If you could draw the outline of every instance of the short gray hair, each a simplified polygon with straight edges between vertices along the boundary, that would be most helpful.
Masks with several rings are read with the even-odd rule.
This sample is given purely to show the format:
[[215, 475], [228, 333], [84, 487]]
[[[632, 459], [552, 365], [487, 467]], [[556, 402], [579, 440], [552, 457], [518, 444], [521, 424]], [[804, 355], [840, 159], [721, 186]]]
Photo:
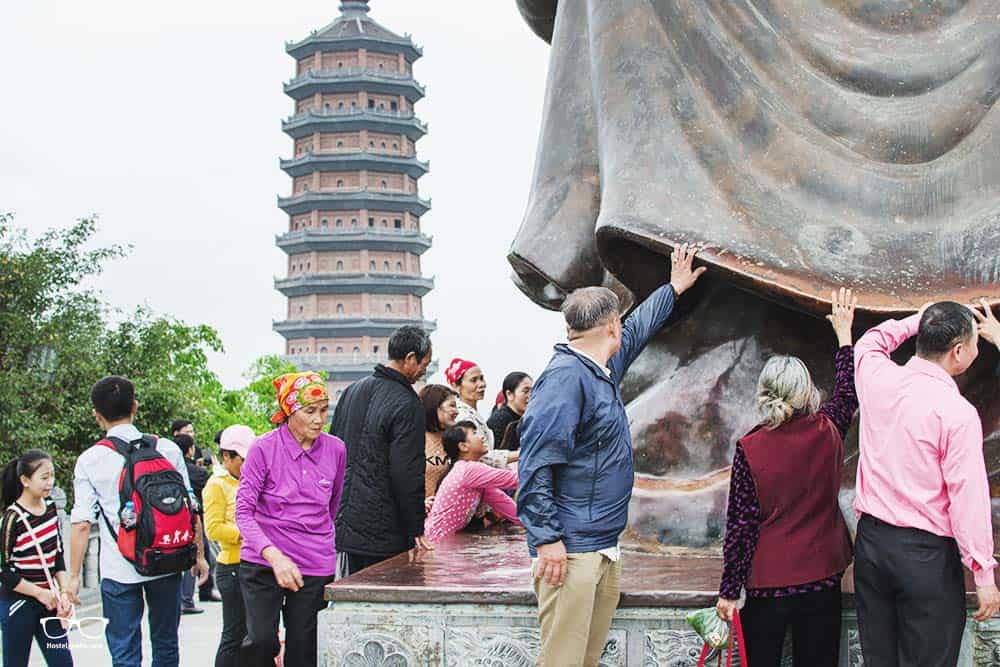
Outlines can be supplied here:
[[806, 365], [799, 358], [791, 356], [774, 356], [768, 360], [758, 379], [757, 399], [763, 425], [770, 429], [775, 429], [790, 420], [796, 413], [815, 414], [819, 407], [820, 397]]
[[610, 289], [603, 287], [585, 287], [574, 290], [564, 301], [561, 307], [568, 328], [573, 331], [587, 331], [595, 327], [608, 322], [612, 318], [617, 318], [620, 314], [620, 301], [618, 296]]

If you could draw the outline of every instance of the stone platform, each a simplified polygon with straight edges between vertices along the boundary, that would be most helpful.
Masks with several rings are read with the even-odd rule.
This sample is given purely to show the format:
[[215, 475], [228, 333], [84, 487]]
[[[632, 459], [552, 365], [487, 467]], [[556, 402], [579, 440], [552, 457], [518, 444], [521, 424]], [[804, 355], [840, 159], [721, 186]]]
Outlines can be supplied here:
[[[326, 596], [331, 606], [319, 614], [319, 665], [359, 667], [527, 667], [534, 665], [539, 643], [535, 596], [530, 585], [530, 561], [522, 532], [511, 529], [459, 534], [414, 561], [406, 553], [327, 587]], [[689, 667], [695, 665], [702, 644], [683, 619], [692, 609], [715, 605], [721, 566], [719, 557], [677, 556], [625, 553], [622, 600], [610, 632], [601, 665], [605, 667]], [[1000, 665], [1000, 620], [979, 624], [969, 619], [960, 663], [961, 667]], [[850, 574], [845, 579], [845, 612], [842, 632], [841, 665], [853, 667], [863, 665], [858, 636]]]

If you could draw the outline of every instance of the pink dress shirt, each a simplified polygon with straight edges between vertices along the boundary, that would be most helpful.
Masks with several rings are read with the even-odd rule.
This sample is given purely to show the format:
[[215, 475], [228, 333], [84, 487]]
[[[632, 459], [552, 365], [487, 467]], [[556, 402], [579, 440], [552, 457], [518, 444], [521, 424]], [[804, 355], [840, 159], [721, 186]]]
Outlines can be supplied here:
[[516, 489], [518, 482], [517, 472], [509, 469], [498, 469], [477, 461], [458, 460], [445, 476], [438, 490], [430, 513], [425, 521], [424, 536], [432, 542], [437, 542], [467, 526], [480, 502], [488, 504], [496, 513], [518, 525], [516, 505], [501, 489]]
[[860, 456], [855, 510], [896, 526], [915, 528], [956, 540], [964, 565], [973, 572], [977, 586], [994, 584], [994, 548], [991, 517], [991, 501], [984, 459], [981, 421], [975, 408], [961, 395], [954, 380], [938, 365], [915, 356], [904, 367], [894, 363], [889, 355], [908, 339], [917, 334], [920, 319], [915, 315], [903, 320], [889, 320], [868, 331], [855, 345], [856, 386], [860, 404]]

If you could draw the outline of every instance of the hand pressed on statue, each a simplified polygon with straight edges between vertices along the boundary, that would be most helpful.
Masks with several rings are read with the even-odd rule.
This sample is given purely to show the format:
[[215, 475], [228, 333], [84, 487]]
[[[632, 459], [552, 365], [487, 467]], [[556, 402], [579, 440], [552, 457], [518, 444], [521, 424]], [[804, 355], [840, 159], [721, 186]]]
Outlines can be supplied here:
[[839, 292], [835, 289], [831, 294], [831, 315], [826, 316], [838, 338], [838, 342], [841, 347], [853, 345], [852, 329], [855, 311], [858, 302], [857, 298], [850, 289], [840, 288]]
[[996, 346], [1000, 347], [1000, 323], [993, 313], [985, 299], [981, 299], [980, 305], [983, 309], [984, 313], [980, 313], [976, 307], [972, 307], [971, 309], [978, 322], [979, 335], [986, 340]]
[[1000, 592], [996, 585], [977, 586], [977, 599], [980, 606], [973, 616], [976, 621], [983, 622], [995, 616], [1000, 610]]
[[551, 543], [539, 546], [537, 550], [538, 560], [534, 577], [543, 579], [550, 586], [561, 586], [565, 580], [567, 561], [567, 554], [562, 540]]
[[685, 243], [674, 249], [671, 255], [671, 276], [670, 283], [673, 287], [675, 294], [679, 296], [695, 284], [700, 276], [706, 271], [706, 266], [693, 269], [692, 264], [697, 251], [695, 247]]
[[415, 544], [414, 549], [418, 551], [427, 551], [435, 549], [433, 545], [425, 536], [418, 536], [414, 538]]

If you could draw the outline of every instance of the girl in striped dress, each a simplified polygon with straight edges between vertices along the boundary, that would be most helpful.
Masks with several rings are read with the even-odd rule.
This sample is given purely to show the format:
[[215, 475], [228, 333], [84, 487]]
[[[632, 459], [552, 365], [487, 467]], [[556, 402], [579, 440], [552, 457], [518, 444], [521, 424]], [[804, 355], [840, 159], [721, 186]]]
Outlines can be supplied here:
[[73, 662], [65, 632], [58, 621], [48, 620], [57, 617], [68, 618], [73, 610], [67, 596], [58, 591], [66, 584], [66, 570], [56, 508], [50, 496], [54, 483], [54, 468], [51, 456], [39, 450], [29, 450], [5, 467], [2, 478], [2, 501], [5, 508], [0, 525], [0, 629], [2, 633], [3, 667], [27, 667], [33, 638], [37, 642], [49, 667], [73, 666]]

